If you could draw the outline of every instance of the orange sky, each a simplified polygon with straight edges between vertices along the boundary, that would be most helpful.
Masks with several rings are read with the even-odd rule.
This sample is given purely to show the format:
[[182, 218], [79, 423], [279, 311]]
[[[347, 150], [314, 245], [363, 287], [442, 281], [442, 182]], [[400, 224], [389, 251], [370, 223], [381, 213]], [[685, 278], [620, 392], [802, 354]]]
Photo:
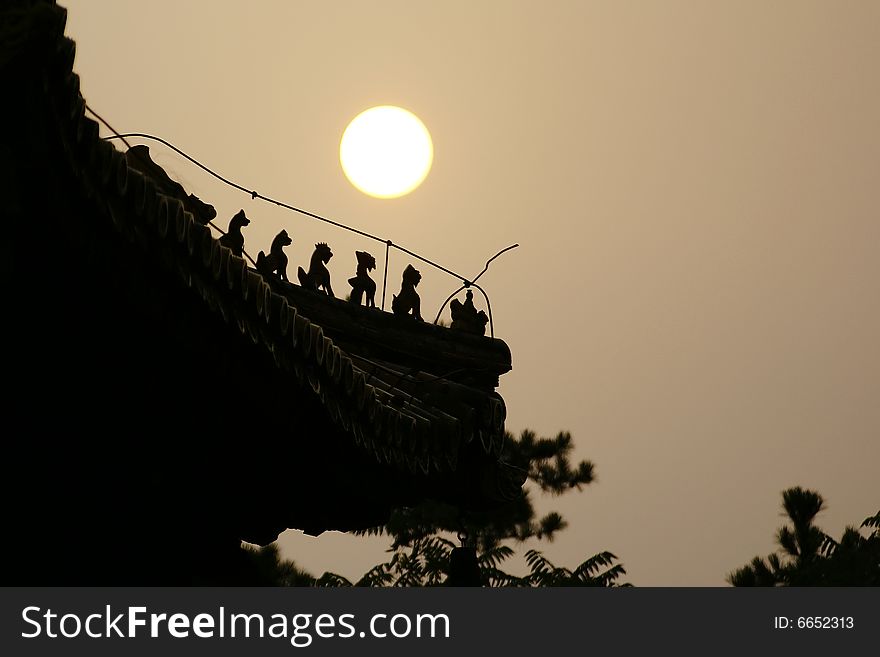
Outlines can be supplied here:
[[[605, 548], [617, 554], [635, 586], [718, 586], [729, 571], [773, 550], [783, 488], [796, 485], [817, 489], [829, 502], [819, 524], [834, 535], [877, 511], [880, 489], [875, 471], [880, 453], [880, 306], [880, 123], [880, 3], [869, 0], [594, 2], [491, 0], [476, 2], [346, 1], [90, 0], [68, 2], [68, 33], [76, 42], [83, 95], [117, 130], [160, 135], [245, 187], [397, 242], [468, 276], [480, 272], [487, 257], [515, 242], [522, 246], [496, 260], [480, 282], [491, 296], [496, 334], [512, 347], [514, 369], [501, 380], [510, 430], [572, 431], [580, 456], [596, 462], [598, 481], [582, 493], [540, 503], [563, 512], [571, 527], [543, 549], [553, 562], [570, 566]], [[348, 184], [337, 160], [338, 141], [349, 119], [377, 104], [397, 104], [417, 113], [432, 133], [436, 155], [429, 178], [411, 195], [387, 201], [367, 197]], [[353, 276], [355, 248], [383, 255], [375, 245], [224, 187], [161, 146], [150, 146], [155, 158], [189, 190], [216, 206], [220, 226], [243, 207], [252, 221], [245, 234], [250, 254], [264, 248], [283, 227], [295, 240], [288, 251], [293, 268], [307, 261], [315, 242], [328, 241], [336, 255], [329, 267], [336, 282]], [[282, 537], [283, 552], [319, 575], [325, 568], [355, 578], [383, 558], [384, 541], [331, 536], [308, 540], [290, 531]], [[430, 320], [458, 282], [419, 263], [423, 315]], [[388, 278], [396, 286], [409, 258], [392, 255]]]

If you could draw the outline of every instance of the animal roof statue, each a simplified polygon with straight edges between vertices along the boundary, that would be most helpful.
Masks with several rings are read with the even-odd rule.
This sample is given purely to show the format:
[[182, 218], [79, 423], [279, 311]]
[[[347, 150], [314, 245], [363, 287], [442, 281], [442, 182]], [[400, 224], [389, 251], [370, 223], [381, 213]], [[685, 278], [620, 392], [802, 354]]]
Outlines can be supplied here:
[[286, 272], [288, 261], [287, 255], [283, 252], [283, 248], [291, 244], [292, 240], [289, 236], [286, 230], [281, 230], [272, 241], [269, 255], [267, 255], [261, 250], [257, 256], [256, 265], [257, 270], [265, 276], [277, 275], [282, 281], [289, 282]]
[[398, 295], [394, 295], [392, 301], [392, 312], [397, 315], [404, 316], [408, 316], [411, 312], [413, 318], [423, 322], [420, 312], [420, 298], [415, 289], [421, 279], [421, 274], [411, 264], [407, 266], [402, 275], [402, 283], [401, 290]]
[[300, 267], [298, 269], [298, 277], [302, 287], [316, 291], [322, 287], [328, 296], [334, 297], [330, 281], [330, 273], [325, 264], [334, 256], [329, 246], [324, 242], [320, 242], [315, 245], [315, 249], [311, 257], [308, 273]]
[[230, 221], [227, 233], [219, 238], [219, 243], [231, 249], [234, 254], [240, 257], [243, 255], [244, 237], [241, 232], [241, 228], [250, 224], [250, 222], [243, 209], [234, 215]]
[[360, 305], [365, 295], [366, 298], [365, 306], [375, 308], [375, 299], [376, 284], [367, 273], [376, 267], [375, 259], [370, 253], [362, 251], [355, 252], [358, 263], [355, 277], [348, 279], [348, 283], [352, 286], [352, 292], [350, 298], [350, 302]]

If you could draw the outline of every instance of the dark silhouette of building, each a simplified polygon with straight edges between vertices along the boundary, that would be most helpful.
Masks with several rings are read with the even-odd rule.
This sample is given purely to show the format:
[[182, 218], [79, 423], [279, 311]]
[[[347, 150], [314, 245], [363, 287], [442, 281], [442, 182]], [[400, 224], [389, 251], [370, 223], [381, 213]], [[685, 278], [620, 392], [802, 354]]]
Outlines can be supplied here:
[[217, 213], [145, 162], [144, 148], [127, 155], [122, 142], [100, 139], [98, 124], [88, 116], [75, 64], [75, 43], [64, 35], [66, 10], [51, 1], [7, 0], [0, 8], [0, 163], [2, 347], [2, 478], [4, 543], [17, 555], [0, 566], [2, 584], [249, 584], [239, 542], [270, 543], [287, 527], [314, 533], [371, 527], [385, 522], [392, 508], [434, 498], [468, 509], [487, 509], [520, 495], [525, 473], [500, 461], [506, 407], [494, 388], [511, 366], [510, 351], [502, 340], [463, 333], [333, 298], [257, 272], [218, 240], [208, 223]]

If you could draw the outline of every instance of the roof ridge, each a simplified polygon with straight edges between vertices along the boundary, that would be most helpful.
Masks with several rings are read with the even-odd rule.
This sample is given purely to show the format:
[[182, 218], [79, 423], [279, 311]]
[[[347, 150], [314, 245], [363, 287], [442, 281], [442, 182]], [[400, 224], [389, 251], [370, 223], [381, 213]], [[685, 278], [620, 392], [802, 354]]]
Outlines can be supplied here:
[[[316, 323], [301, 314], [288, 297], [273, 290], [269, 280], [219, 242], [186, 192], [182, 185], [169, 185], [167, 174], [151, 160], [142, 167], [134, 166], [127, 154], [99, 136], [99, 124], [87, 116], [78, 74], [73, 71], [76, 43], [63, 34], [63, 23], [46, 69], [46, 84], [57, 92], [49, 94], [69, 164], [86, 194], [105, 210], [116, 230], [129, 242], [136, 242], [149, 254], [158, 253], [160, 261], [200, 296], [210, 309], [272, 355], [277, 367], [291, 374], [301, 387], [313, 390], [335, 424], [352, 436], [354, 443], [373, 453], [376, 459], [413, 472], [456, 470], [461, 449], [472, 442], [488, 456], [499, 457], [505, 432], [503, 400], [496, 394], [487, 396], [487, 407], [458, 416], [382, 380], [374, 379]], [[400, 394], [409, 400], [407, 404], [398, 404]], [[66, 21], [66, 9], [55, 19]]]

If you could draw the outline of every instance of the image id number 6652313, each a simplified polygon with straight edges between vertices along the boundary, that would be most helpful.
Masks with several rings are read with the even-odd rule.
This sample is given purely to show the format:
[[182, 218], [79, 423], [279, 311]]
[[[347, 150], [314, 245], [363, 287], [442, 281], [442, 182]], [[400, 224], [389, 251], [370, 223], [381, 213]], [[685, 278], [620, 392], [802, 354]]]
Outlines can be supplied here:
[[796, 617], [774, 616], [774, 629], [853, 629], [855, 625], [853, 616], [802, 616]]

